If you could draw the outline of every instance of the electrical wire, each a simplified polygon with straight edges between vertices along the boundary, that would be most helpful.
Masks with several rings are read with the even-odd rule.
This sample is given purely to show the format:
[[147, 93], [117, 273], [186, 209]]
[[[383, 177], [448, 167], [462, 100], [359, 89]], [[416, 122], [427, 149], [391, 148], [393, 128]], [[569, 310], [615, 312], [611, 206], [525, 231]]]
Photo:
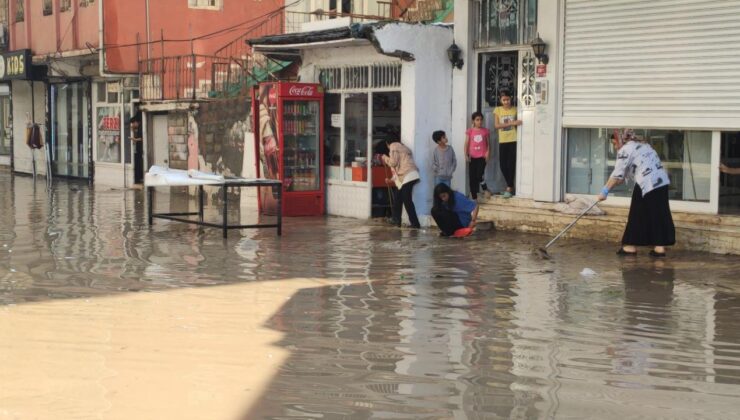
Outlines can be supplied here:
[[[123, 44], [104, 44], [102, 48], [112, 49], [121, 48], [126, 48], [140, 46], [145, 46], [151, 44], [167, 43], [188, 42], [209, 39], [221, 35], [245, 29], [242, 26], [261, 20], [247, 29], [254, 29], [268, 19], [274, 17], [286, 9], [304, 2], [306, 0], [297, 0], [293, 2], [279, 7], [269, 12], [242, 22], [216, 31], [191, 38], [181, 39], [164, 39]], [[100, 51], [101, 47], [96, 47], [95, 52]]]

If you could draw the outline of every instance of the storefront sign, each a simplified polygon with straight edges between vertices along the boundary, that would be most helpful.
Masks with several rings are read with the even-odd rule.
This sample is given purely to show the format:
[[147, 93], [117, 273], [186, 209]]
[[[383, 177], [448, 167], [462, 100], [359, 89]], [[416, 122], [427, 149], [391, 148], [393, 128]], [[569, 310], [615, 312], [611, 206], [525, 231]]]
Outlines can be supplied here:
[[342, 114], [331, 114], [331, 126], [337, 128], [341, 128], [342, 126]]
[[282, 96], [299, 97], [310, 97], [312, 98], [319, 97], [323, 94], [322, 87], [319, 85], [314, 84], [292, 83], [280, 83], [280, 93]]
[[547, 66], [544, 64], [538, 64], [536, 67], [536, 77], [545, 77], [547, 72]]
[[0, 80], [21, 79], [28, 79], [29, 73], [31, 69], [31, 51], [27, 49], [21, 50], [0, 54]]

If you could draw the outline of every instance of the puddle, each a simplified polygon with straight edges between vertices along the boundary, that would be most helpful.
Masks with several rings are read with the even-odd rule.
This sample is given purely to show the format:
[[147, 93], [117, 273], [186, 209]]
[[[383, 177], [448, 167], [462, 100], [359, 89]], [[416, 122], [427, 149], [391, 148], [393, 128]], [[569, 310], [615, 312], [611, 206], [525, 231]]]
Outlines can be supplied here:
[[[665, 261], [654, 261], [644, 253], [633, 259], [620, 259], [610, 244], [563, 240], [550, 250], [552, 260], [541, 260], [532, 250], [548, 241], [547, 237], [490, 231], [462, 241], [439, 238], [434, 231], [400, 230], [344, 218], [286, 219], [282, 239], [272, 229], [234, 231], [223, 241], [220, 231], [158, 220], [151, 229], [147, 224], [142, 190], [95, 191], [84, 184], [58, 182], [47, 192], [41, 179], [34, 191], [32, 179], [0, 173], [0, 359], [7, 368], [0, 370], [0, 418], [309, 418], [342, 419], [388, 418], [431, 419], [464, 418], [737, 418], [740, 414], [740, 257], [675, 252]], [[156, 204], [178, 210], [187, 205], [185, 198], [164, 198]], [[254, 221], [254, 214], [245, 210], [242, 221]]]

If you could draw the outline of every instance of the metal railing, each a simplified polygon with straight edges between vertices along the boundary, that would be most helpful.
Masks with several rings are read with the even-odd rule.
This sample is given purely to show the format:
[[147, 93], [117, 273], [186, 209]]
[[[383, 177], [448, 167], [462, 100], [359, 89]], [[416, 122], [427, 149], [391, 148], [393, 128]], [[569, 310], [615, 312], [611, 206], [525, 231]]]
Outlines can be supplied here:
[[228, 82], [228, 74], [227, 67], [229, 63], [221, 58], [217, 57], [193, 54], [187, 55], [147, 59], [139, 61], [140, 85], [140, 95], [142, 100], [193, 100], [211, 97], [217, 89]]

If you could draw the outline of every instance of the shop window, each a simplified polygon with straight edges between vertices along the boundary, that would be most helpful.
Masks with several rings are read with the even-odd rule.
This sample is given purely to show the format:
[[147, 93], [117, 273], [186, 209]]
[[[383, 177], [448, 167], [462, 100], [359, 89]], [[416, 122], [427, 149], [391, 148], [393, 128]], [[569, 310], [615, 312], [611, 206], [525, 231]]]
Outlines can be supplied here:
[[53, 13], [53, 9], [52, 0], [43, 0], [43, 6], [42, 11], [43, 9], [43, 15], [48, 16], [46, 15], [50, 15]]
[[342, 94], [326, 94], [324, 98], [324, 119], [324, 147], [325, 177], [328, 179], [333, 179], [337, 180], [341, 179], [341, 108]]
[[478, 21], [476, 25], [476, 47], [483, 47], [512, 44], [528, 44], [536, 37], [537, 11], [537, 0], [483, 0], [476, 2], [478, 7], [476, 14]]
[[222, 0], [188, 0], [188, 6], [191, 8], [214, 9], [220, 9]]
[[[646, 139], [657, 152], [670, 178], [669, 196], [673, 200], [708, 202], [710, 197], [712, 131], [695, 131], [636, 129], [637, 136]], [[611, 142], [612, 128], [570, 128], [568, 133], [567, 183], [566, 188], [568, 193], [585, 194], [597, 194], [606, 182], [614, 167], [616, 159], [616, 152]], [[633, 182], [615, 187], [611, 195], [619, 197], [631, 197]]]
[[23, 22], [24, 20], [24, 0], [16, 0], [15, 17], [15, 21], [18, 22]]
[[52, 171], [56, 175], [85, 178], [89, 177], [90, 148], [91, 144], [89, 140], [88, 131], [89, 122], [87, 117], [88, 103], [88, 88], [85, 82], [64, 84], [52, 84], [50, 89], [51, 101], [51, 119], [50, 153], [52, 160]]
[[0, 155], [9, 155], [11, 151], [12, 135], [10, 108], [10, 96], [0, 96]]
[[353, 180], [352, 167], [362, 167], [367, 165], [368, 135], [368, 93], [345, 94], [345, 116], [344, 120], [345, 138], [344, 161], [345, 174], [344, 180]]
[[120, 163], [121, 159], [121, 106], [103, 106], [97, 108], [96, 118], [97, 138], [97, 161], [104, 162]]
[[725, 172], [720, 174], [719, 191], [719, 212], [725, 214], [740, 214], [740, 132], [723, 132], [721, 136], [721, 147], [720, 162], [726, 167]]

